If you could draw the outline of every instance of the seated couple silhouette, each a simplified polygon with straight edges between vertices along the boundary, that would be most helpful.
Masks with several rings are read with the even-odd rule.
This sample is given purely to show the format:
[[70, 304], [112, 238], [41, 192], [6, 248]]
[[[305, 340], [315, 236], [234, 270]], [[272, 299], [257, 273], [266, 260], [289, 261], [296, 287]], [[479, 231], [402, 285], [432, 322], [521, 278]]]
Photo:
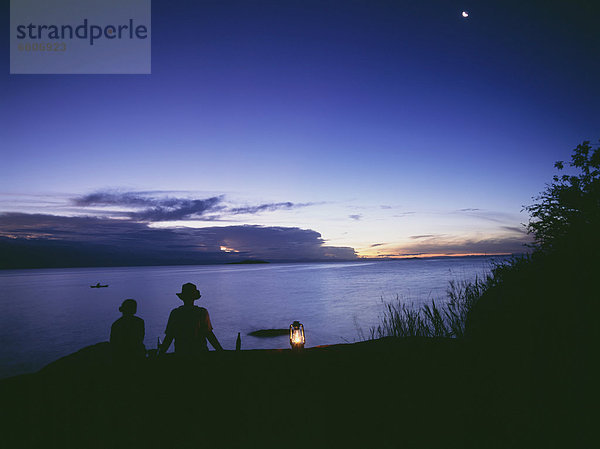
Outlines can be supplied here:
[[[174, 340], [175, 342], [175, 354], [185, 356], [193, 356], [200, 355], [208, 351], [207, 339], [216, 350], [224, 350], [214, 334], [208, 311], [202, 307], [195, 306], [194, 301], [202, 297], [195, 284], [187, 283], [182, 286], [181, 292], [176, 294], [183, 301], [183, 305], [171, 311], [165, 332], [165, 337], [158, 351], [159, 355], [166, 353]], [[119, 361], [145, 358], [146, 351], [143, 342], [145, 334], [144, 320], [134, 315], [137, 311], [137, 302], [132, 299], [125, 299], [119, 309], [123, 316], [116, 320], [111, 327], [110, 342], [114, 359]]]

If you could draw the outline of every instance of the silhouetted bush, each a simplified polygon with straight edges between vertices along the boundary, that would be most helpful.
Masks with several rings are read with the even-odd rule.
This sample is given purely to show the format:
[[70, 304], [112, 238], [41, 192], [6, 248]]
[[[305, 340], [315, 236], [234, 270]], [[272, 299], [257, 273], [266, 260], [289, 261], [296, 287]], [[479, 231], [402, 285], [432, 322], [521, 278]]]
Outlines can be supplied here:
[[[418, 309], [411, 308], [397, 298], [396, 302], [387, 304], [380, 324], [371, 329], [371, 337], [396, 336], [455, 337], [468, 336], [472, 340], [487, 345], [510, 347], [517, 353], [535, 358], [553, 356], [570, 357], [591, 344], [598, 335], [597, 317], [600, 299], [597, 277], [600, 269], [600, 148], [593, 149], [589, 142], [585, 141], [574, 149], [569, 166], [577, 172], [553, 177], [553, 181], [536, 199], [537, 203], [526, 207], [531, 217], [527, 227], [535, 242], [532, 253], [495, 266], [485, 280], [477, 279], [473, 282], [451, 283], [448, 292], [449, 301], [441, 306], [433, 302]], [[564, 163], [560, 161], [555, 164], [556, 169], [564, 170]]]
[[[597, 283], [597, 274], [599, 269], [600, 231], [600, 148], [593, 149], [587, 140], [574, 149], [570, 165], [577, 173], [553, 177], [553, 181], [538, 198], [536, 203], [526, 208], [532, 215], [527, 229], [535, 236], [534, 252], [529, 256], [515, 259], [510, 263], [495, 269], [491, 281], [470, 314], [467, 324], [467, 334], [476, 339], [482, 339], [488, 342], [498, 340], [505, 344], [512, 341], [515, 347], [525, 349], [535, 357], [542, 353], [552, 352], [566, 356], [582, 346], [587, 346], [595, 333], [599, 299]], [[560, 170], [564, 170], [564, 162], [558, 162], [554, 165]]]
[[[570, 164], [578, 172], [571, 174], [555, 175], [551, 184], [536, 198], [537, 202], [525, 208], [530, 214], [528, 229], [534, 236], [537, 249], [544, 252], [553, 251], [564, 251], [575, 245], [587, 245], [591, 243], [597, 245], [599, 241], [600, 217], [600, 148], [593, 149], [588, 140], [574, 148]], [[564, 161], [557, 161], [554, 166], [559, 170], [564, 170]]]

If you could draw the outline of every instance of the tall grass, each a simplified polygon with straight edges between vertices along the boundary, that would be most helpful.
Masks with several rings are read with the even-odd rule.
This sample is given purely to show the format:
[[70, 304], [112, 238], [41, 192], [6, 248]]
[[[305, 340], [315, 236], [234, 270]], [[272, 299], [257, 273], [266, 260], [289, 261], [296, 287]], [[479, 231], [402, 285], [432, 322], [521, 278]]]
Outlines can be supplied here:
[[370, 328], [370, 339], [386, 337], [463, 337], [468, 314], [494, 278], [490, 275], [483, 279], [477, 278], [473, 281], [450, 281], [447, 291], [447, 301], [439, 305], [434, 300], [417, 308], [407, 305], [398, 295], [394, 302], [384, 303], [384, 310], [380, 324], [375, 327]]

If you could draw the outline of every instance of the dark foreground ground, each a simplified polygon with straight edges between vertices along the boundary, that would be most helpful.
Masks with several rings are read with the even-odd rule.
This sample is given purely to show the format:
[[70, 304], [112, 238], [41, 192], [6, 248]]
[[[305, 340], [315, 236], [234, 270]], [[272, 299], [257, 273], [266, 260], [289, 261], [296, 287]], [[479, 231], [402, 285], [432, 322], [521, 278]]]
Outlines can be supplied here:
[[501, 448], [520, 447], [587, 447], [592, 435], [588, 431], [596, 419], [586, 410], [585, 388], [569, 374], [545, 375], [546, 368], [514, 356], [509, 349], [502, 353], [472, 348], [466, 340], [386, 339], [371, 342], [315, 348], [297, 352], [286, 350], [209, 353], [203, 360], [185, 361], [169, 355], [126, 370], [110, 365], [107, 343], [100, 343], [53, 363], [36, 374], [20, 376], [0, 381], [2, 404], [0, 438], [6, 448], [29, 447], [33, 448], [194, 447], [360, 447], [364, 448], [429, 447]]

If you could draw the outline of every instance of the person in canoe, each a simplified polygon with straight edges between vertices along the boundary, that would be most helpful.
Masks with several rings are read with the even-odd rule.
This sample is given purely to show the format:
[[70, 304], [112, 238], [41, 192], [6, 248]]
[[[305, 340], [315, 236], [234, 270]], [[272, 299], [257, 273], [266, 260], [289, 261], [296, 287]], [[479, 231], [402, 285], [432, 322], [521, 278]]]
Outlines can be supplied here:
[[191, 356], [199, 355], [208, 351], [207, 340], [211, 343], [215, 350], [224, 350], [214, 334], [208, 311], [204, 308], [200, 307], [194, 305], [194, 301], [202, 297], [195, 284], [187, 283], [182, 286], [181, 292], [176, 294], [185, 304], [171, 311], [165, 332], [165, 338], [160, 348], [159, 354], [163, 354], [167, 352], [173, 340], [175, 341], [175, 351], [176, 355]]

